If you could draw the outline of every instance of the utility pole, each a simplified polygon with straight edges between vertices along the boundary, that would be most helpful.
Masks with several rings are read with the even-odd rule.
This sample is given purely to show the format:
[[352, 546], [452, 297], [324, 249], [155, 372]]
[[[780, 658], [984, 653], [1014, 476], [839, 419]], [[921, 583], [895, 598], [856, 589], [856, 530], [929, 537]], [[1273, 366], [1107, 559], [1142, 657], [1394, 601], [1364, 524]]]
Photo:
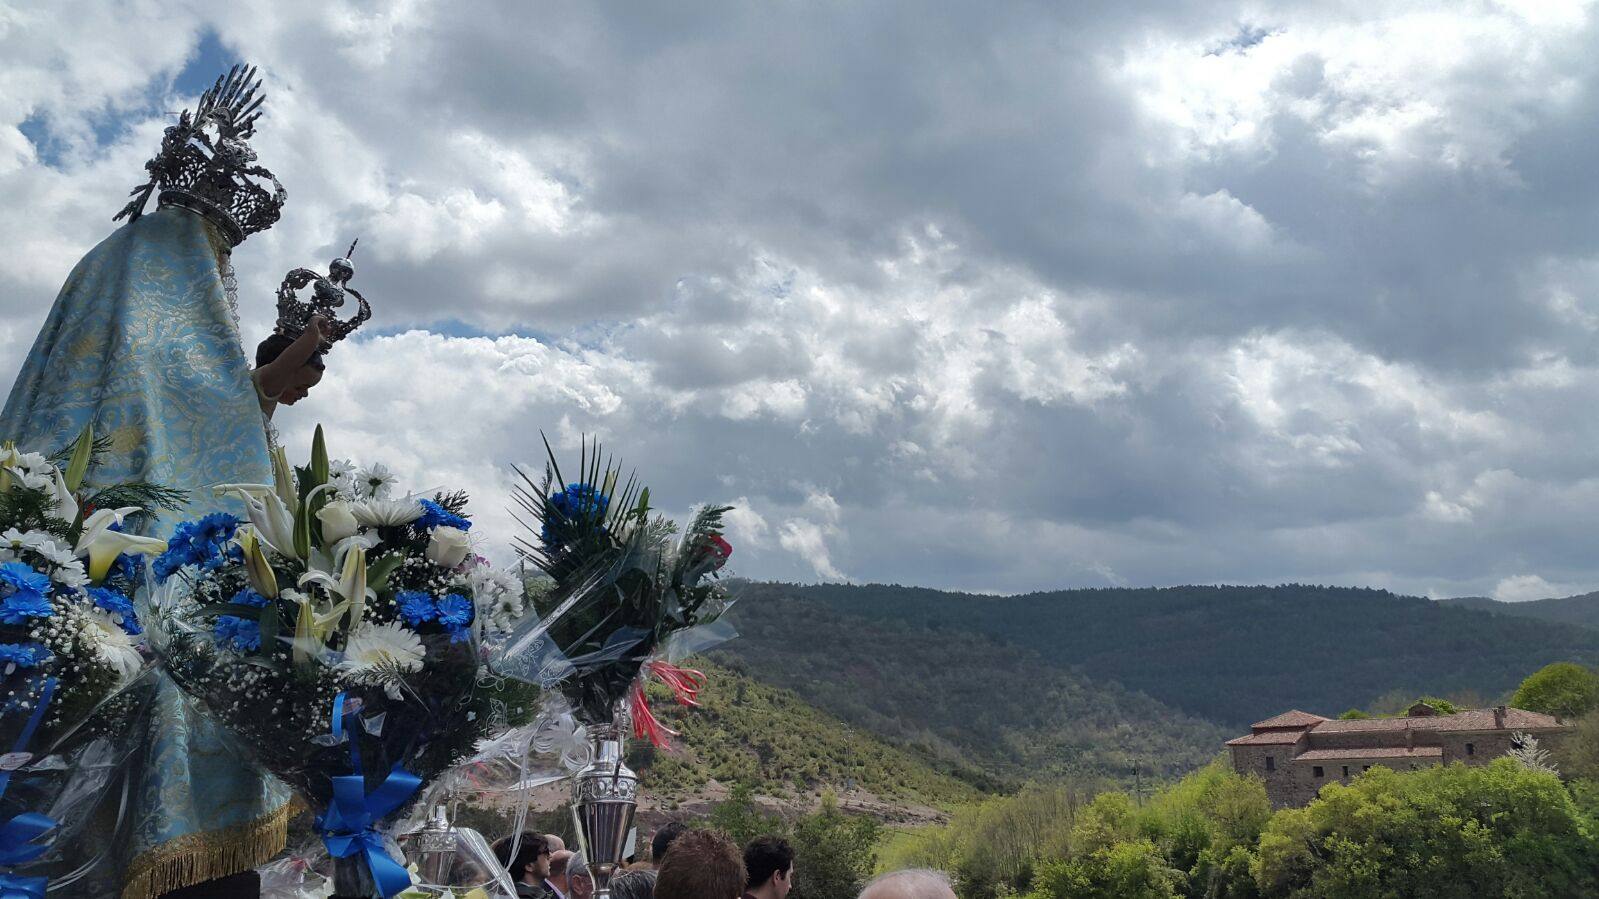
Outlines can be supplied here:
[[1133, 772], [1135, 780], [1135, 785], [1133, 791], [1136, 803], [1140, 806], [1144, 805], [1145, 793], [1146, 791], [1142, 785], [1141, 774], [1141, 766], [1135, 762], [1133, 768]]

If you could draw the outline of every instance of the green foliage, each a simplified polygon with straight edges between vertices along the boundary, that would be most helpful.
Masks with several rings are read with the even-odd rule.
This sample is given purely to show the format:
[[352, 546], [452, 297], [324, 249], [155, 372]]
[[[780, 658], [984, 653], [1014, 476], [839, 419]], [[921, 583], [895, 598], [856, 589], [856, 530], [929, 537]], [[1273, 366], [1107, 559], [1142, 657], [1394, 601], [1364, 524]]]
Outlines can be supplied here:
[[888, 867], [934, 866], [955, 873], [963, 899], [989, 899], [1029, 889], [1040, 899], [1086, 896], [1184, 896], [1242, 899], [1256, 895], [1250, 864], [1256, 842], [1272, 815], [1261, 780], [1236, 775], [1219, 759], [1156, 794], [1142, 806], [1121, 792], [1104, 792], [1084, 804], [1085, 793], [1061, 787], [1032, 787], [1012, 797], [994, 799], [956, 812], [947, 826], [926, 829], [894, 846], [887, 859]]
[[828, 789], [865, 791], [892, 801], [917, 802], [937, 806], [971, 802], [979, 794], [967, 784], [931, 768], [923, 759], [844, 724], [790, 692], [761, 683], [733, 669], [711, 664], [700, 664], [708, 679], [696, 709], [677, 706], [663, 686], [652, 685], [647, 694], [658, 719], [681, 734], [670, 751], [656, 751], [640, 741], [633, 743], [628, 761], [641, 775], [645, 788], [660, 797], [681, 796], [712, 781], [747, 784], [763, 794], [781, 797], [816, 796]]
[[1005, 889], [1026, 889], [1040, 860], [1064, 857], [1070, 849], [1072, 830], [1095, 789], [1090, 783], [1031, 785], [1011, 796], [995, 797], [956, 809], [946, 826], [919, 828], [885, 848], [884, 867], [889, 870], [923, 867], [951, 872], [964, 887], [963, 894], [970, 899], [991, 899]]
[[[809, 702], [855, 726], [909, 749], [985, 791], [998, 791], [1026, 781], [1113, 778], [1132, 783], [1135, 765], [1145, 780], [1172, 779], [1205, 763], [1232, 732], [1177, 712], [1141, 694], [1049, 664], [1034, 651], [972, 632], [969, 625], [926, 627], [914, 612], [892, 621], [858, 615], [778, 585], [747, 584], [737, 591], [740, 601], [730, 614], [741, 635], [716, 657], [733, 660], [760, 679], [798, 692]], [[793, 639], [801, 627], [807, 639]]]
[[1041, 874], [1039, 888], [1029, 896], [1039, 899], [1179, 899], [1183, 896], [1186, 879], [1181, 872], [1168, 866], [1152, 841], [1140, 839], [1116, 844], [1075, 858], [1070, 861], [1046, 866]]
[[[1023, 653], [1062, 672], [1089, 672], [1099, 688], [1113, 681], [1182, 711], [1236, 728], [1294, 707], [1316, 712], [1370, 706], [1373, 699], [1394, 688], [1454, 697], [1469, 691], [1491, 698], [1509, 693], [1526, 673], [1554, 660], [1599, 663], [1599, 631], [1493, 614], [1378, 590], [1291, 585], [1072, 590], [1000, 598], [883, 585], [751, 585], [747, 592], [760, 597], [740, 610], [767, 621], [763, 608], [770, 596], [802, 599], [854, 618], [866, 618], [897, 635], [898, 651], [927, 657], [958, 674], [1001, 680], [986, 669]], [[962, 654], [976, 635], [1003, 641], [1003, 647], [973, 656]], [[806, 680], [825, 680], [833, 664], [805, 671]], [[1011, 734], [994, 728], [984, 742], [1000, 744]], [[1010, 727], [1037, 715], [1008, 717]], [[821, 703], [848, 720], [856, 719], [825, 702]], [[822, 634], [828, 641], [840, 639], [830, 628]]]
[[854, 899], [875, 868], [875, 848], [881, 835], [880, 825], [873, 818], [842, 812], [833, 793], [824, 793], [818, 810], [790, 821], [763, 809], [755, 802], [753, 791], [745, 784], [733, 789], [728, 799], [713, 808], [706, 822], [708, 826], [721, 831], [741, 847], [761, 835], [776, 835], [786, 838], [795, 850], [795, 885], [790, 895], [796, 899]]
[[1359, 709], [1351, 708], [1342, 713], [1337, 717], [1341, 720], [1348, 720], [1371, 719], [1372, 715]]
[[1589, 780], [1599, 784], [1599, 709], [1588, 713], [1577, 720], [1573, 731], [1560, 740], [1553, 742], [1553, 752], [1559, 768], [1566, 776], [1576, 780]]
[[1308, 807], [1277, 812], [1260, 840], [1254, 877], [1264, 896], [1340, 898], [1377, 896], [1451, 897], [1456, 896], [1569, 897], [1593, 895], [1599, 888], [1599, 848], [1577, 804], [1555, 776], [1527, 769], [1506, 758], [1484, 767], [1437, 767], [1402, 774], [1377, 766], [1349, 785], [1331, 784]]
[[1568, 719], [1579, 717], [1599, 706], [1599, 674], [1582, 665], [1570, 662], [1557, 662], [1548, 665], [1528, 676], [1516, 691], [1511, 701], [1514, 707], [1545, 713]]

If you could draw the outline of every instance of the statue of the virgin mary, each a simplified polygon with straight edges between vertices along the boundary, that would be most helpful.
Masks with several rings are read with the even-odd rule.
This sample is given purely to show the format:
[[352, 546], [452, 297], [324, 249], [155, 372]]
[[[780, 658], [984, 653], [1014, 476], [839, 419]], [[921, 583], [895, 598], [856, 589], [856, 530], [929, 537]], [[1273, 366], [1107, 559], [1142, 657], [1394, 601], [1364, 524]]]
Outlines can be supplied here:
[[[64, 446], [89, 423], [112, 442], [96, 477], [108, 483], [140, 479], [190, 491], [192, 506], [165, 523], [217, 508], [208, 486], [219, 483], [271, 483], [269, 439], [263, 414], [280, 395], [290, 403], [320, 377], [319, 336], [314, 325], [298, 338], [262, 344], [273, 365], [252, 373], [241, 342], [232, 287], [230, 253], [243, 239], [276, 223], [285, 195], [275, 176], [255, 163], [249, 144], [261, 102], [253, 71], [234, 68], [167, 130], [159, 154], [146, 165], [151, 177], [117, 218], [129, 221], [87, 254], [70, 272], [0, 416], [0, 434], [28, 449], [52, 450]], [[252, 870], [283, 849], [290, 811], [289, 792], [275, 779], [240, 762], [224, 745], [215, 726], [186, 704], [176, 687], [162, 678], [144, 757], [131, 772], [124, 845], [100, 882], [78, 886], [72, 894], [144, 899]], [[234, 885], [215, 895], [249, 895]], [[159, 208], [143, 214], [152, 193]]]

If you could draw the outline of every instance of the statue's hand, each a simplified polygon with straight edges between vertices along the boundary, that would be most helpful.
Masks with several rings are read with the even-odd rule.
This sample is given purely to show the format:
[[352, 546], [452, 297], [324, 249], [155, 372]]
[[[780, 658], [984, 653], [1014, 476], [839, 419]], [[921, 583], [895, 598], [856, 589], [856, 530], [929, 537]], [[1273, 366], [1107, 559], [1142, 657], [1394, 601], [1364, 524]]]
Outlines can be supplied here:
[[320, 314], [315, 314], [311, 317], [307, 327], [307, 332], [319, 343], [325, 339], [327, 332], [327, 327], [328, 323], [326, 317]]

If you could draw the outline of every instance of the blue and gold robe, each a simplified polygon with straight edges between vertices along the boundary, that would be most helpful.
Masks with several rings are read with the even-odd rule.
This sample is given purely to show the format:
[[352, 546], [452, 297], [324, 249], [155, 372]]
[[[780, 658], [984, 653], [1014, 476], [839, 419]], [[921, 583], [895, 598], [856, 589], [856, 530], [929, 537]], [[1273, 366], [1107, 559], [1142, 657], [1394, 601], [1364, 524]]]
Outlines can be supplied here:
[[[229, 251], [226, 241], [199, 214], [164, 207], [118, 229], [79, 262], [62, 288], [0, 416], [0, 435], [26, 450], [50, 452], [65, 446], [92, 420], [97, 435], [109, 436], [112, 448], [92, 476], [95, 482], [147, 481], [190, 491], [191, 508], [163, 519], [161, 537], [177, 521], [218, 508], [207, 487], [220, 483], [271, 483], [271, 468], [263, 419], [221, 276]], [[127, 845], [121, 852], [123, 899], [147, 899], [172, 889], [256, 867], [283, 849], [290, 793], [278, 781], [249, 767], [225, 747], [214, 724], [187, 703], [171, 681], [162, 676], [143, 759], [132, 772]]]

